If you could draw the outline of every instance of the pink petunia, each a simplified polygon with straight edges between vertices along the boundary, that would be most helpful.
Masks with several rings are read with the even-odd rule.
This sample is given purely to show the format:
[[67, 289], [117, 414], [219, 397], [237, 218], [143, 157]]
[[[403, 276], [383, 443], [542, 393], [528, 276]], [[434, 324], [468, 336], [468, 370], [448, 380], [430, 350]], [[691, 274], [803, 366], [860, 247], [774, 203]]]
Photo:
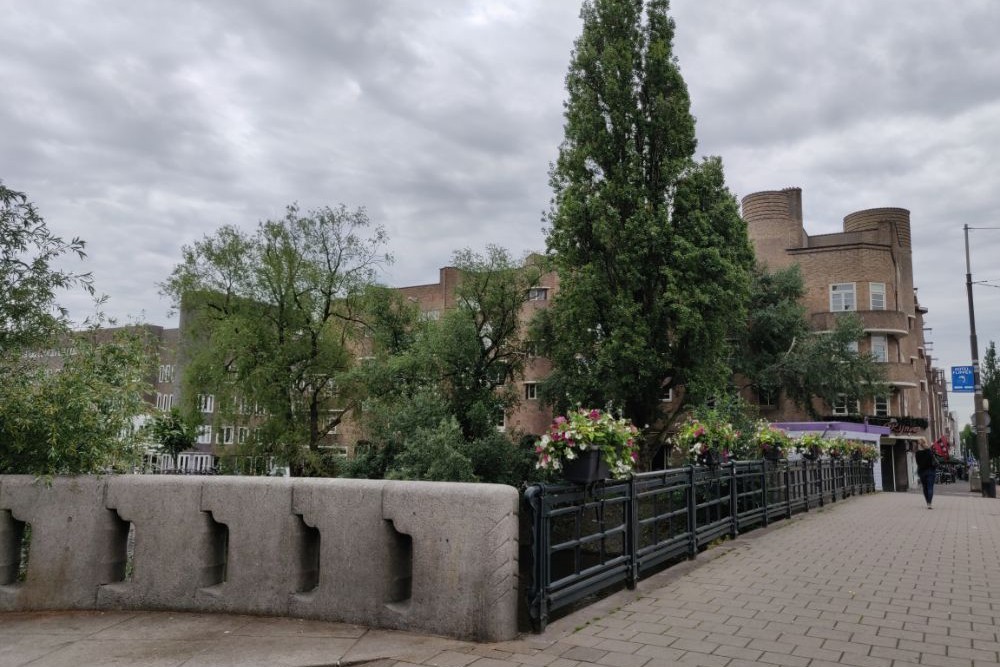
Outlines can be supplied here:
[[589, 414], [589, 418], [592, 420], [599, 420], [600, 416], [600, 411], [596, 409], [592, 409]]

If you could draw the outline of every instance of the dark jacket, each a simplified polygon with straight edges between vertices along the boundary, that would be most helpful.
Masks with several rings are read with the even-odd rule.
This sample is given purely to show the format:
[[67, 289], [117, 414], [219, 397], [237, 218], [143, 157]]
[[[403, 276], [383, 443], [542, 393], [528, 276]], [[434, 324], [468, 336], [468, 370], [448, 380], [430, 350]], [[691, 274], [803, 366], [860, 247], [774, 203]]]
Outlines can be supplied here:
[[932, 449], [928, 448], [929, 449], [917, 450], [915, 454], [915, 458], [917, 466], [918, 474], [938, 467], [937, 458]]

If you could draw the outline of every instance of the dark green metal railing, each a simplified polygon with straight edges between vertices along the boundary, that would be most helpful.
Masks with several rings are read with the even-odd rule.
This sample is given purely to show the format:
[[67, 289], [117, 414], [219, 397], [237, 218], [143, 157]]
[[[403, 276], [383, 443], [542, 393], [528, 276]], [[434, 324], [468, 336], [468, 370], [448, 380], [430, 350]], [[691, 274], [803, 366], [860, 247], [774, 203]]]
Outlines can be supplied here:
[[630, 479], [600, 482], [590, 485], [566, 484], [536, 485], [526, 489], [525, 498], [531, 521], [531, 583], [528, 589], [529, 616], [536, 632], [544, 629], [552, 612], [622, 583], [632, 589], [639, 579], [682, 558], [692, 558], [712, 541], [739, 533], [854, 495], [874, 491], [873, 463], [861, 461], [833, 460], [772, 461], [729, 462], [716, 468], [693, 466], [631, 475]]

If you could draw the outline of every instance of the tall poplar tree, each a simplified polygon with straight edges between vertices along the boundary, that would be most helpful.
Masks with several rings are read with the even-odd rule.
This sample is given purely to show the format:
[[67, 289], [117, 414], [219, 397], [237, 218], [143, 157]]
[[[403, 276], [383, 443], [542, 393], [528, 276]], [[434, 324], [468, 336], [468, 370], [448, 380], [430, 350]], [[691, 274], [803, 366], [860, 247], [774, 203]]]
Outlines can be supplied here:
[[[592, 0], [582, 5], [583, 32], [576, 42], [567, 79], [565, 137], [550, 175], [554, 196], [548, 219], [547, 248], [561, 279], [554, 305], [536, 326], [555, 369], [543, 391], [556, 406], [613, 404], [653, 437], [681, 406], [723, 390], [730, 376], [728, 333], [744, 322], [753, 254], [736, 200], [726, 187], [720, 158], [695, 161], [696, 139], [688, 92], [671, 48], [675, 29], [667, 0]], [[675, 412], [664, 415], [661, 397], [669, 389], [684, 385], [686, 399], [671, 404]]]

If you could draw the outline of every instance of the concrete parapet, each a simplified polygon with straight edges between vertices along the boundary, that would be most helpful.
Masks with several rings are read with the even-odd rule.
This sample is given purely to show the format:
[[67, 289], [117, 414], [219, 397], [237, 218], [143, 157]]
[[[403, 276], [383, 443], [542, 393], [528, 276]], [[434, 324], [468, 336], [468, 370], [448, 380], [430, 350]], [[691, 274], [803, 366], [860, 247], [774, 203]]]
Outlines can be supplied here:
[[[122, 580], [125, 574], [127, 526], [104, 507], [105, 479], [89, 476], [56, 478], [49, 481], [27, 476], [2, 476], [0, 480], [0, 610], [72, 609], [94, 609], [99, 585]], [[21, 556], [22, 538], [26, 536], [26, 526], [30, 526], [30, 557], [23, 581], [17, 581]]]
[[405, 549], [382, 516], [382, 492], [387, 482], [370, 480], [328, 479], [296, 480], [293, 492], [292, 510], [308, 526], [317, 530], [319, 543], [318, 573], [315, 588], [297, 592], [291, 598], [290, 613], [294, 616], [343, 621], [377, 627], [395, 627], [387, 622], [388, 613], [385, 605], [399, 599], [395, 580], [400, 551]]
[[289, 601], [292, 593], [316, 585], [311, 582], [317, 568], [310, 556], [310, 531], [292, 511], [293, 480], [285, 478], [268, 478], [222, 477], [213, 479], [202, 486], [201, 511], [209, 513], [214, 521], [226, 526], [228, 535], [225, 578], [220, 584], [197, 590], [198, 607], [209, 611], [283, 616], [289, 614]]
[[106, 499], [107, 508], [115, 511], [121, 519], [134, 525], [134, 570], [129, 581], [102, 586], [98, 594], [98, 607], [117, 609], [162, 609], [199, 610], [198, 590], [220, 584], [225, 577], [226, 530], [201, 509], [201, 492], [205, 478], [174, 476], [147, 476], [135, 475], [109, 478]]
[[392, 521], [394, 529], [412, 537], [412, 597], [404, 604], [390, 607], [399, 614], [399, 627], [417, 625], [439, 634], [455, 633], [481, 641], [500, 641], [510, 638], [516, 628], [518, 514], [518, 495], [512, 487], [498, 485], [438, 484], [426, 482], [404, 482], [385, 487], [382, 516]]
[[[507, 486], [333, 479], [282, 479], [235, 477], [130, 476], [56, 478], [49, 484], [24, 476], [0, 476], [0, 610], [67, 609], [183, 610], [295, 616], [446, 635], [464, 639], [500, 641], [516, 635], [517, 587], [517, 491]], [[31, 525], [26, 581], [17, 582], [25, 526]], [[135, 532], [130, 551], [130, 526]]]

